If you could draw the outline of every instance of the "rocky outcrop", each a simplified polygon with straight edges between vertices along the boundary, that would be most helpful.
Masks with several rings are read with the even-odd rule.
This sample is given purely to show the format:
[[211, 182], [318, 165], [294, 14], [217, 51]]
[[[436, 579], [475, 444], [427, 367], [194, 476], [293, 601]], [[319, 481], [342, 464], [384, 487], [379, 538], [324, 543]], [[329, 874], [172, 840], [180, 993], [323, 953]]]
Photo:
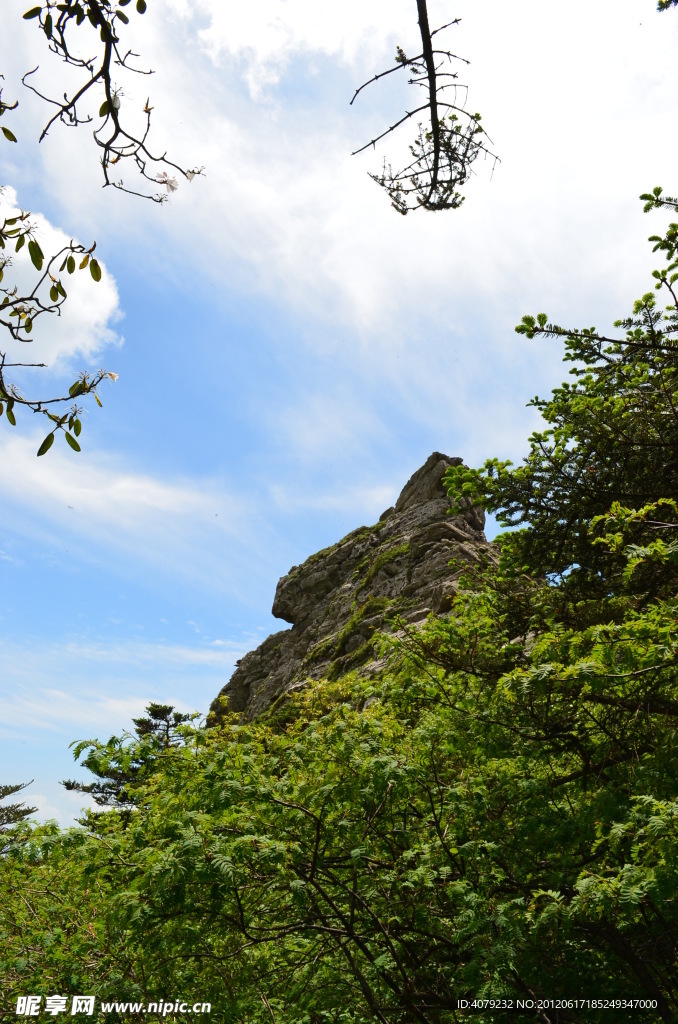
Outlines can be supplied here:
[[[251, 719], [262, 713], [285, 691], [302, 686], [307, 679], [334, 678], [353, 667], [368, 671], [375, 666], [375, 635], [389, 628], [388, 620], [396, 614], [411, 623], [422, 622], [429, 614], [444, 614], [449, 608], [459, 570], [449, 562], [475, 563], [489, 547], [484, 534], [484, 512], [471, 508], [459, 515], [449, 515], [450, 505], [441, 480], [446, 468], [463, 462], [435, 451], [406, 484], [394, 507], [385, 511], [374, 526], [358, 528], [331, 547], [312, 555], [300, 566], [293, 566], [277, 585], [272, 612], [293, 627], [274, 634], [239, 662], [235, 672], [218, 697], [227, 697], [227, 709]], [[218, 718], [222, 705], [218, 699], [211, 708], [212, 721]]]

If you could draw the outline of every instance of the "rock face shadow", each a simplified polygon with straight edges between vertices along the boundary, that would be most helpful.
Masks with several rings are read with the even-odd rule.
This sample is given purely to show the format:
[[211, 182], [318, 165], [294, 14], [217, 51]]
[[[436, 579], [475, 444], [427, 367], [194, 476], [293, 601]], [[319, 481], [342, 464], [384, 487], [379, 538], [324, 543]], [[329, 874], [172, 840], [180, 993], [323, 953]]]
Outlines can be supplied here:
[[224, 697], [228, 712], [239, 712], [251, 720], [266, 711], [283, 692], [298, 688], [310, 679], [335, 678], [352, 668], [371, 673], [377, 669], [376, 636], [390, 630], [389, 621], [396, 615], [412, 624], [423, 622], [430, 614], [440, 615], [449, 610], [461, 564], [477, 563], [483, 555], [494, 554], [484, 535], [484, 511], [473, 507], [453, 516], [449, 514], [450, 503], [441, 480], [447, 468], [463, 462], [435, 451], [407, 482], [394, 506], [385, 511], [374, 526], [357, 528], [334, 545], [310, 556], [302, 565], [293, 567], [277, 584], [272, 611], [275, 616], [291, 624], [293, 629], [276, 632], [244, 657], [210, 709], [210, 722], [218, 722]]

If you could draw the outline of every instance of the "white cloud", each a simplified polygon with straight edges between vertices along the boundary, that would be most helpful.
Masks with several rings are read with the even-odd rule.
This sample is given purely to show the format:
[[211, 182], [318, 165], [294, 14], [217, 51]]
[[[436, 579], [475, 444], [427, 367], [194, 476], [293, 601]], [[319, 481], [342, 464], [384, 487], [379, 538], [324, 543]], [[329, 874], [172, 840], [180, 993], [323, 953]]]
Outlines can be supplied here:
[[[481, 110], [502, 161], [490, 182], [487, 166], [469, 186], [467, 206], [455, 214], [397, 216], [364, 171], [379, 165], [379, 154], [350, 158], [349, 152], [402, 107], [391, 100], [394, 76], [366, 91], [355, 108], [347, 107], [353, 87], [391, 60], [395, 41], [408, 48], [418, 36], [410, 0], [319, 7], [308, 0], [268, 0], [256, 5], [225, 5], [214, 0], [166, 0], [161, 14], [135, 18], [135, 47], [157, 74], [130, 86], [124, 101], [132, 107], [152, 92], [155, 142], [187, 165], [205, 163], [208, 177], [183, 184], [166, 209], [100, 191], [95, 154], [87, 134], [54, 130], [39, 154], [65, 221], [72, 219], [82, 232], [98, 222], [152, 272], [175, 281], [177, 301], [191, 302], [195, 286], [271, 303], [295, 315], [301, 326], [290, 363], [302, 363], [305, 349], [318, 361], [312, 386], [282, 378], [273, 399], [252, 372], [252, 417], [267, 425], [272, 444], [293, 460], [322, 465], [330, 447], [359, 457], [386, 443], [398, 401], [408, 417], [429, 431], [449, 422], [466, 458], [519, 447], [532, 414], [514, 408], [561, 377], [559, 346], [518, 340], [512, 329], [523, 313], [544, 310], [560, 323], [609, 325], [645, 287], [652, 260], [644, 240], [660, 219], [643, 218], [636, 195], [657, 180], [669, 186], [678, 153], [670, 131], [678, 73], [674, 58], [678, 19], [629, 0], [578, 1], [566, 9], [528, 0], [519, 11], [497, 0], [455, 6], [464, 21], [447, 34], [451, 47], [474, 62], [460, 76], [471, 84], [469, 107]], [[13, 68], [27, 66], [41, 41], [27, 24], [18, 28]], [[439, 2], [431, 10], [432, 25], [450, 18], [448, 5]], [[257, 97], [254, 104], [239, 84], [244, 74]], [[218, 402], [218, 383], [213, 383], [204, 403]], [[634, 142], [637, 125], [651, 144]], [[573, 74], [573, 53], [587, 73]], [[507, 40], [520, 38], [520, 60]], [[38, 115], [21, 97], [30, 118]]]
[[73, 825], [75, 820], [86, 809], [96, 809], [96, 802], [86, 794], [75, 792], [69, 792], [61, 787], [49, 786], [49, 792], [36, 793], [28, 792], [25, 801], [28, 805], [36, 808], [35, 814], [27, 820], [41, 822], [55, 819], [61, 828], [67, 828]]
[[237, 594], [246, 602], [256, 565], [262, 573], [264, 556], [260, 552], [268, 529], [244, 497], [232, 496], [218, 479], [163, 479], [128, 468], [112, 456], [86, 450], [76, 457], [59, 440], [45, 457], [36, 460], [35, 453], [43, 435], [32, 432], [26, 436], [6, 431], [0, 435], [0, 450], [5, 476], [3, 499], [5, 511], [11, 506], [20, 511], [11, 518], [11, 533], [24, 535], [53, 548], [77, 546], [78, 557], [115, 571], [137, 572], [142, 564], [161, 579], [183, 580], [208, 591]]
[[[450, 46], [474, 61], [462, 76], [472, 84], [470, 106], [482, 110], [502, 161], [490, 183], [488, 165], [469, 186], [467, 206], [457, 214], [396, 216], [365, 171], [379, 166], [379, 155], [351, 158], [348, 152], [388, 120], [383, 101], [392, 86], [381, 83], [365, 94], [362, 107], [348, 111], [351, 76], [390, 61], [395, 38], [404, 45], [417, 34], [411, 3], [346, 4], [322, 9], [308, 0], [271, 0], [249, 7], [197, 0], [168, 3], [165, 17], [139, 19], [138, 49], [159, 74], [130, 93], [130, 105], [153, 91], [154, 135], [161, 149], [172, 138], [174, 158], [207, 165], [207, 178], [184, 184], [163, 213], [148, 204], [120, 204], [117, 197], [73, 188], [72, 164], [62, 159], [65, 133], [55, 133], [45, 154], [59, 195], [76, 218], [100, 216], [151, 256], [158, 272], [183, 277], [182, 249], [217, 286], [266, 296], [295, 310], [314, 326], [302, 342], [344, 364], [360, 359], [369, 374], [378, 363], [398, 382], [410, 380], [410, 362], [392, 363], [394, 353], [407, 353], [420, 326], [435, 333], [440, 351], [455, 343], [459, 322], [475, 317], [486, 322], [509, 311], [513, 322], [536, 301], [573, 317], [624, 312], [648, 264], [637, 192], [675, 167], [675, 145], [666, 130], [677, 83], [675, 63], [676, 20], [649, 12], [639, 35], [637, 0], [607, 0], [593, 8], [582, 0], [564, 11], [532, 0], [518, 11], [494, 0], [477, 7], [461, 2], [462, 26], [449, 31]], [[237, 76], [243, 66], [278, 78], [277, 105], [252, 105], [237, 92]], [[76, 138], [78, 174], [94, 183], [97, 171], [88, 139]], [[643, 137], [658, 139], [654, 146], [635, 146], [630, 160], [622, 143], [634, 123], [643, 123]], [[587, 74], [571, 74], [571, 53], [585, 57]], [[438, 2], [430, 15], [433, 25], [449, 17], [447, 5]], [[485, 352], [500, 345], [496, 332], [485, 333]], [[336, 61], [341, 67], [337, 88], [325, 88], [325, 79], [337, 74]], [[522, 60], [505, 40], [519, 34]], [[343, 337], [340, 349], [328, 344], [327, 330]], [[218, 68], [199, 58], [206, 45]], [[320, 84], [314, 103], [312, 71]], [[425, 381], [429, 388], [436, 375], [435, 366]]]
[[[319, 5], [310, 0], [263, 0], [255, 5], [225, 5], [217, 0], [202, 0], [189, 4], [182, 0], [170, 0], [173, 11], [185, 21], [198, 26], [197, 35], [204, 50], [217, 65], [229, 58], [244, 62], [244, 76], [253, 97], [259, 100], [266, 87], [277, 84], [290, 62], [299, 54], [329, 56], [354, 65], [359, 55], [376, 51], [382, 55], [391, 37], [417, 34], [410, 3], [405, 0], [375, 0], [367, 7], [358, 0], [346, 0], [340, 5]], [[393, 55], [394, 47], [390, 46], [389, 57]]]
[[387, 485], [359, 486], [348, 488], [318, 490], [314, 488], [305, 492], [298, 487], [289, 487], [273, 484], [270, 489], [272, 499], [276, 506], [288, 514], [310, 509], [332, 511], [351, 512], [357, 510], [372, 522], [393, 500], [393, 488]]
[[252, 639], [213, 641], [198, 641], [192, 646], [163, 642], [125, 640], [118, 643], [110, 639], [95, 642], [82, 638], [49, 643], [36, 637], [30, 646], [6, 640], [0, 641], [0, 655], [3, 666], [3, 692], [0, 696], [0, 735], [16, 740], [22, 737], [34, 737], [36, 730], [66, 736], [65, 744], [81, 735], [105, 734], [130, 729], [133, 718], [142, 715], [149, 701], [158, 700], [158, 689], [162, 686], [162, 702], [171, 704], [183, 712], [203, 711], [229, 677], [236, 663], [252, 645]]

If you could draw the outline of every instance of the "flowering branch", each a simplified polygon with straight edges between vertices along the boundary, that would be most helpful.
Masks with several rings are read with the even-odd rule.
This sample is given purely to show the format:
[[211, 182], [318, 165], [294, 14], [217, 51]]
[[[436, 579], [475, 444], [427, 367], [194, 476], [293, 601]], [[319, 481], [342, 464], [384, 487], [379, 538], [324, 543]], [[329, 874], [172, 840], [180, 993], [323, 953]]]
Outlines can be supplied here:
[[[152, 109], [147, 98], [143, 110], [145, 121], [141, 132], [135, 133], [121, 117], [123, 90], [113, 84], [112, 69], [149, 76], [153, 71], [136, 68], [132, 62], [138, 55], [129, 50], [122, 52], [119, 33], [129, 22], [129, 16], [122, 9], [130, 4], [132, 0], [118, 0], [117, 7], [109, 0], [68, 0], [64, 3], [48, 0], [44, 4], [31, 8], [22, 16], [27, 20], [36, 19], [47, 39], [50, 51], [59, 56], [69, 65], [85, 72], [85, 80], [71, 96], [55, 99], [43, 93], [33, 82], [32, 77], [38, 70], [37, 66], [21, 78], [24, 85], [43, 100], [56, 108], [44, 127], [40, 136], [41, 142], [57, 121], [71, 128], [94, 121], [91, 113], [81, 114], [82, 105], [87, 94], [103, 93], [103, 100], [98, 107], [98, 118], [103, 119], [93, 133], [96, 144], [102, 151], [101, 162], [104, 179], [104, 187], [108, 186], [161, 203], [167, 200], [169, 191], [152, 193], [124, 185], [124, 180], [115, 178], [113, 168], [123, 161], [130, 159], [143, 179], [167, 186], [167, 170], [158, 171], [158, 167], [170, 168], [188, 180], [203, 172], [203, 168], [187, 170], [168, 158], [166, 151], [161, 154], [152, 152], [148, 144]], [[72, 31], [86, 21], [98, 31], [101, 44], [101, 53], [95, 58], [76, 53], [72, 44]], [[146, 0], [136, 0], [136, 12], [142, 15], [146, 10]]]

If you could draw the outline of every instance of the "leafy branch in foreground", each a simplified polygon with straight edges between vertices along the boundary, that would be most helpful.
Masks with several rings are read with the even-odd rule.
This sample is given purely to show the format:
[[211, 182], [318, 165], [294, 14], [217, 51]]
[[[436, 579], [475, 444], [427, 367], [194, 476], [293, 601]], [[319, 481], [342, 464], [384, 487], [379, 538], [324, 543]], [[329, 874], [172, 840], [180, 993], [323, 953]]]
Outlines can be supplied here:
[[[185, 169], [167, 157], [167, 153], [153, 153], [149, 148], [148, 137], [150, 132], [152, 107], [147, 99], [143, 109], [144, 120], [140, 129], [134, 130], [123, 117], [123, 88], [112, 80], [114, 72], [147, 75], [153, 73], [134, 66], [133, 61], [138, 55], [122, 47], [120, 35], [131, 20], [123, 8], [128, 7], [132, 0], [118, 0], [117, 5], [109, 0], [68, 0], [64, 3], [48, 0], [43, 4], [33, 7], [23, 15], [26, 20], [36, 19], [48, 41], [49, 49], [68, 65], [83, 72], [83, 79], [70, 96], [66, 93], [56, 99], [41, 92], [33, 83], [32, 76], [38, 71], [37, 67], [23, 75], [23, 84], [47, 103], [56, 108], [42, 130], [40, 141], [44, 139], [53, 125], [60, 122], [70, 127], [91, 123], [94, 119], [91, 113], [81, 113], [85, 97], [100, 94], [96, 102], [100, 123], [93, 133], [94, 140], [102, 152], [101, 159], [105, 187], [110, 185], [120, 190], [161, 202], [177, 187], [176, 179], [168, 175], [169, 168], [189, 180], [201, 173], [203, 169]], [[125, 160], [131, 161], [144, 179], [165, 188], [167, 192], [150, 193], [126, 186], [122, 179], [114, 180], [112, 176], [114, 166]], [[80, 26], [96, 29], [100, 43], [97, 57], [84, 56], [73, 47], [73, 30], [84, 36]], [[136, 13], [142, 15], [147, 9], [146, 0], [136, 0]], [[86, 46], [91, 47], [91, 32], [86, 38]]]
[[[88, 249], [72, 240], [47, 261], [36, 236], [36, 228], [28, 214], [22, 211], [4, 218], [0, 226], [0, 326], [6, 329], [13, 340], [25, 344], [31, 341], [34, 324], [46, 313], [59, 315], [68, 296], [62, 280], [64, 272], [69, 275], [88, 269], [93, 282], [100, 282], [102, 275], [101, 266], [93, 255], [96, 243]], [[93, 373], [83, 372], [71, 386], [67, 395], [37, 399], [24, 396], [16, 385], [7, 379], [5, 371], [19, 368], [46, 367], [44, 363], [7, 361], [7, 351], [0, 351], [0, 416], [4, 412], [10, 425], [16, 426], [15, 407], [23, 406], [46, 416], [54, 425], [38, 449], [38, 455], [44, 455], [53, 444], [55, 433], [62, 429], [69, 447], [80, 452], [81, 410], [77, 403], [78, 398], [92, 393], [100, 407], [101, 401], [96, 390], [104, 379], [116, 380], [118, 375], [110, 371], [100, 370]], [[13, 257], [5, 254], [11, 246], [15, 255], [25, 248], [37, 277], [30, 291], [20, 291], [16, 283], [8, 285], [4, 283], [5, 275], [13, 265]], [[50, 408], [67, 402], [73, 403], [68, 412], [60, 415]]]
[[[365, 87], [394, 72], [407, 69], [411, 75], [409, 84], [422, 87], [426, 93], [426, 102], [403, 115], [399, 120], [356, 151], [353, 155], [372, 147], [412, 117], [426, 113], [426, 125], [420, 124], [415, 142], [410, 146], [411, 162], [395, 173], [385, 159], [382, 173], [369, 175], [387, 191], [394, 208], [403, 215], [414, 209], [440, 210], [458, 208], [464, 200], [457, 189], [467, 181], [473, 163], [482, 152], [496, 163], [498, 159], [486, 146], [487, 135], [481, 126], [479, 113], [471, 114], [457, 102], [457, 90], [467, 88], [456, 83], [457, 73], [443, 70], [459, 58], [447, 49], [435, 49], [432, 38], [443, 30], [459, 23], [459, 18], [431, 32], [425, 0], [417, 0], [418, 21], [423, 51], [415, 57], [408, 57], [398, 46], [395, 66], [374, 76], [355, 91], [351, 104]], [[447, 102], [447, 92], [451, 88], [454, 102]]]

